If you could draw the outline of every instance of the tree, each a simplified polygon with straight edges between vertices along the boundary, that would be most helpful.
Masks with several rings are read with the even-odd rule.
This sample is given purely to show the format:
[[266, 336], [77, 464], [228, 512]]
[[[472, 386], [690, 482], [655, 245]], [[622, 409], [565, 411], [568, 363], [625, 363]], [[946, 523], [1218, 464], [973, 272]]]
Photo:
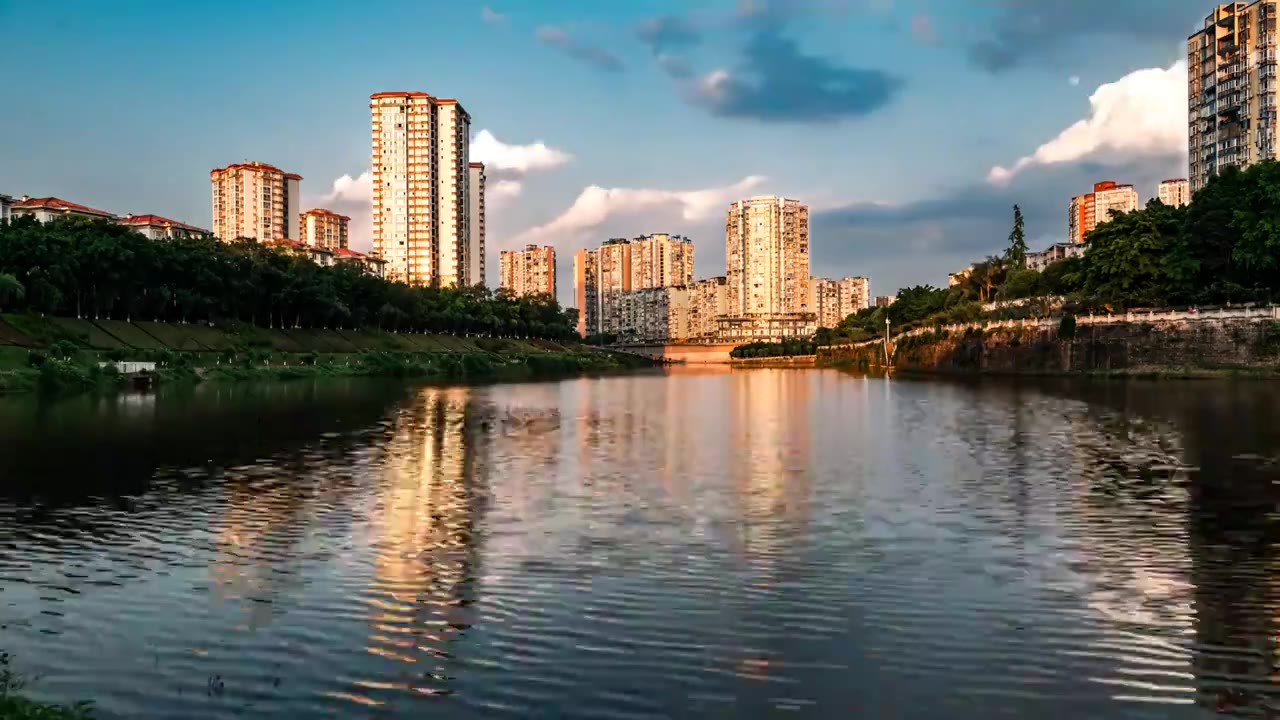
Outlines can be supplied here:
[[1009, 237], [1009, 245], [1003, 258], [1011, 267], [1024, 268], [1028, 247], [1025, 239], [1024, 220], [1019, 206], [1015, 204], [1013, 208], [1013, 225]]
[[24, 299], [26, 294], [25, 286], [11, 273], [0, 273], [0, 308], [8, 307], [13, 303]]

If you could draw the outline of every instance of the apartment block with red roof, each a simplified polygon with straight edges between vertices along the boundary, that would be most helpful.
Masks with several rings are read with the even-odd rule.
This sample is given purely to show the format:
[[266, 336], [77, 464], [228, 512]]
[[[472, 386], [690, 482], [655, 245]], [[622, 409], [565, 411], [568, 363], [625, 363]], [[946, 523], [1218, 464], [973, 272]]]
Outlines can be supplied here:
[[300, 215], [300, 241], [309, 246], [325, 248], [332, 250], [348, 247], [348, 229], [350, 217], [322, 208], [313, 208]]
[[72, 216], [115, 221], [117, 217], [115, 214], [53, 197], [33, 198], [24, 195], [17, 201], [13, 203], [9, 211], [12, 217], [32, 216], [41, 222], [49, 222], [57, 218]]
[[213, 234], [225, 242], [240, 238], [252, 238], [264, 243], [299, 238], [300, 198], [300, 175], [285, 172], [277, 167], [262, 162], [245, 162], [214, 169], [209, 173], [212, 186]]
[[211, 234], [209, 230], [201, 228], [153, 214], [139, 215], [130, 214], [118, 220], [118, 224], [128, 227], [140, 233], [153, 240], [189, 237], [198, 237]]

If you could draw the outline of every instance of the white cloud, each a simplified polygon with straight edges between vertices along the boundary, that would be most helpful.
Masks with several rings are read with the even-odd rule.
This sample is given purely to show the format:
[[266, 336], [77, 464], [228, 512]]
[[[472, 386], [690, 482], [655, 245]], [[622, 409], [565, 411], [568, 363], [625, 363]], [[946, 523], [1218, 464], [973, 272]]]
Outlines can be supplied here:
[[530, 171], [548, 169], [562, 165], [572, 160], [572, 155], [559, 149], [551, 147], [540, 141], [525, 145], [513, 145], [502, 142], [486, 129], [479, 132], [471, 141], [469, 152], [471, 161], [484, 163], [487, 170], [503, 170], [514, 171], [522, 174]]
[[499, 208], [507, 205], [522, 192], [522, 183], [518, 180], [497, 180], [499, 181], [486, 183], [486, 191], [485, 202], [487, 207]]
[[509, 244], [516, 246], [526, 243], [547, 242], [563, 243], [579, 239], [584, 233], [597, 229], [613, 216], [640, 213], [650, 215], [663, 211], [675, 213], [686, 222], [705, 221], [724, 211], [729, 202], [742, 198], [765, 181], [765, 177], [753, 175], [729, 186], [683, 191], [655, 189], [612, 188], [591, 186], [584, 189], [569, 208], [551, 221], [523, 232]]
[[1082, 159], [1127, 160], [1140, 156], [1164, 156], [1186, 153], [1187, 64], [1184, 59], [1167, 69], [1153, 68], [1137, 70], [1113, 82], [1099, 86], [1091, 95], [1089, 116], [1072, 124], [1054, 138], [1008, 167], [996, 166], [989, 171], [987, 181], [996, 185], [1006, 184], [1019, 172], [1029, 167], [1073, 162]]
[[1078, 86], [1081, 80], [1079, 76], [1073, 75], [1068, 78], [1069, 85], [1073, 86]]

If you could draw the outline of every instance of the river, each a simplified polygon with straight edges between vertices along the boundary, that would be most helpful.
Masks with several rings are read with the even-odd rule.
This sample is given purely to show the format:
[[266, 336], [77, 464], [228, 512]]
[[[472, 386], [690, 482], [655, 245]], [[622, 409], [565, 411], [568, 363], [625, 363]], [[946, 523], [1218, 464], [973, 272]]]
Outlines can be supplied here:
[[415, 387], [363, 380], [203, 386], [112, 398], [0, 399], [0, 649], [12, 653], [35, 698], [95, 701], [101, 718], [366, 717], [654, 718], [669, 717], [991, 718], [996, 717], [1145, 718], [1276, 717], [1280, 707], [1280, 523], [1280, 388], [1266, 383], [888, 380], [814, 369], [672, 370], [663, 373], [468, 387]]

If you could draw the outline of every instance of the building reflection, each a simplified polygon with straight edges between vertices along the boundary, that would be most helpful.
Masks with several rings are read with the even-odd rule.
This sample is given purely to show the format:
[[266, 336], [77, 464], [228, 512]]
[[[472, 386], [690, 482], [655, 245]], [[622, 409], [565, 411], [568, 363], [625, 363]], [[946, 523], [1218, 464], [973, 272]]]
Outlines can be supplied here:
[[488, 448], [491, 418], [479, 408], [470, 388], [424, 388], [396, 416], [387, 441], [379, 496], [370, 511], [374, 575], [370, 588], [371, 630], [366, 650], [373, 655], [417, 666], [404, 676], [411, 689], [421, 694], [450, 693], [449, 664], [455, 644], [472, 625], [479, 563], [478, 525], [487, 507]]

